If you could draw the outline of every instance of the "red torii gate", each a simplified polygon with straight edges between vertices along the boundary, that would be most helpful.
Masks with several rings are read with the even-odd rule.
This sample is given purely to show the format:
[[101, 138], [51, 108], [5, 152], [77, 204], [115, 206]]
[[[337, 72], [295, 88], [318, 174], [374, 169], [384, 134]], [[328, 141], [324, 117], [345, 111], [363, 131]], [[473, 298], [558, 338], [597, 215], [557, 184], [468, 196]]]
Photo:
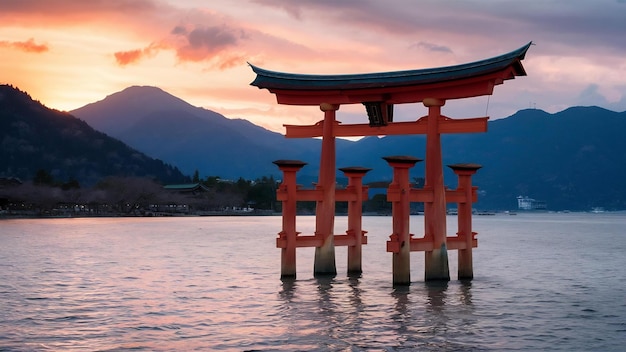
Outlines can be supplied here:
[[[314, 275], [336, 275], [334, 222], [335, 202], [340, 197], [344, 200], [353, 200], [362, 189], [361, 185], [349, 195], [338, 196], [335, 189], [336, 137], [427, 134], [425, 188], [414, 194], [420, 194], [411, 198], [408, 183], [401, 180], [417, 160], [391, 158], [387, 160], [394, 169], [394, 183], [408, 196], [395, 199], [393, 194], [388, 194], [388, 200], [398, 203], [396, 209], [403, 209], [411, 201], [423, 201], [425, 205], [425, 237], [419, 240], [412, 240], [408, 233], [408, 215], [402, 210], [394, 210], [394, 231], [387, 249], [394, 253], [394, 284], [410, 284], [409, 261], [410, 250], [425, 250], [425, 280], [449, 280], [446, 226], [446, 192], [444, 184], [440, 137], [441, 133], [459, 133], [486, 132], [488, 117], [455, 120], [441, 115], [441, 108], [447, 100], [491, 95], [495, 86], [526, 73], [521, 63], [532, 42], [516, 50], [490, 59], [453, 66], [427, 69], [363, 74], [329, 75], [306, 75], [271, 71], [250, 65], [258, 77], [250, 84], [275, 94], [279, 104], [318, 106], [324, 113], [324, 120], [309, 126], [285, 125], [287, 138], [323, 137], [319, 177], [317, 187], [306, 195], [296, 188], [295, 172], [305, 164], [298, 161], [276, 161], [286, 175], [277, 197], [284, 202], [283, 215], [283, 229], [276, 244], [283, 249], [281, 277], [295, 277], [295, 248], [299, 246], [315, 246]], [[471, 203], [474, 196], [469, 178], [480, 166], [471, 164], [460, 164], [452, 167], [459, 176], [459, 187], [456, 193], [463, 193], [465, 198], [458, 198], [458, 204], [470, 204], [469, 213], [462, 219], [459, 213], [459, 237], [463, 236], [464, 245], [455, 245], [451, 248], [466, 251], [458, 256], [464, 260], [463, 268], [459, 267], [459, 278], [472, 278], [471, 247], [477, 246], [471, 230]], [[299, 236], [295, 229], [295, 200], [313, 200], [317, 202], [315, 236]], [[393, 104], [422, 102], [428, 109], [428, 114], [414, 122], [393, 122]], [[342, 104], [364, 104], [369, 120], [368, 124], [342, 124], [336, 120], [336, 112]], [[352, 235], [359, 236], [359, 252], [362, 243], [359, 212], [358, 234], [351, 228]], [[360, 170], [360, 178], [367, 171]], [[360, 253], [357, 271], [360, 271]]]

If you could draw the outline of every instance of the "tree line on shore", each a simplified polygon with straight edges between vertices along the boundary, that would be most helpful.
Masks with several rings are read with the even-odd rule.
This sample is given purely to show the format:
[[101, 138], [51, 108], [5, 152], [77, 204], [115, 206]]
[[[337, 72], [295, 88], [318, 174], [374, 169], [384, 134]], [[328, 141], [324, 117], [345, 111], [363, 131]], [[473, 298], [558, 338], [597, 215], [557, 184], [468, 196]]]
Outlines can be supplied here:
[[217, 212], [229, 209], [250, 209], [253, 204], [256, 210], [272, 210], [275, 206], [275, 198], [276, 181], [270, 177], [264, 177], [253, 181], [241, 179], [234, 182], [221, 180], [217, 177], [208, 177], [204, 180], [194, 179], [195, 183], [199, 183], [205, 185], [201, 192], [174, 191], [165, 189], [164, 185], [153, 179], [142, 177], [109, 176], [90, 187], [81, 187], [78, 181], [71, 179], [65, 181], [55, 180], [50, 173], [44, 170], [39, 170], [31, 181], [22, 182], [14, 179], [11, 183], [7, 178], [0, 187], [0, 209], [6, 214], [21, 214], [38, 216], [70, 214], [81, 215], [148, 215], [156, 213], [181, 213], [190, 214], [200, 212]]
[[[280, 184], [280, 180], [276, 180], [271, 176], [250, 180], [240, 178], [236, 181], [223, 180], [216, 176], [211, 176], [201, 179], [196, 171], [192, 178], [192, 185], [196, 184], [204, 186], [194, 191], [182, 191], [168, 190], [159, 182], [150, 178], [113, 176], [106, 177], [92, 187], [82, 187], [76, 179], [58, 180], [45, 170], [39, 170], [31, 181], [24, 181], [5, 179], [0, 185], [0, 210], [4, 215], [57, 216], [69, 215], [80, 216], [130, 216], [200, 214], [214, 214], [240, 212], [246, 212], [252, 214], [272, 214], [281, 211], [281, 202], [276, 201], [276, 191]], [[364, 211], [379, 212], [387, 212], [391, 209], [385, 195], [377, 195], [364, 203]], [[315, 202], [298, 202], [298, 212], [312, 215], [315, 211]], [[337, 213], [347, 212], [347, 202], [337, 202]]]

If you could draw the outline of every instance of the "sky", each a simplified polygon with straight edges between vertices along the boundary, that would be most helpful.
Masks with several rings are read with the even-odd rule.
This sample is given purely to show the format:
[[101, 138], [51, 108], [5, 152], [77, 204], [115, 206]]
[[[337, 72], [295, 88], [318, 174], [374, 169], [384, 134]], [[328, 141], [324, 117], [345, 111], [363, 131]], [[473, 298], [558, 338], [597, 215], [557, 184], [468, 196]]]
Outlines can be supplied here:
[[[283, 124], [312, 124], [324, 118], [317, 107], [278, 105], [273, 94], [249, 85], [256, 78], [248, 63], [275, 71], [314, 74], [371, 73], [448, 66], [481, 60], [506, 53], [533, 41], [523, 63], [528, 74], [496, 87], [492, 96], [448, 101], [442, 109], [443, 114], [452, 118], [489, 116], [493, 119], [507, 117], [522, 109], [535, 108], [555, 113], [572, 106], [598, 106], [620, 112], [626, 109], [626, 0], [475, 0], [469, 1], [405, 0], [0, 0], [0, 83], [16, 86], [50, 108], [71, 111], [134, 85], [156, 86], [194, 105], [212, 110], [231, 118], [243, 118], [273, 131], [284, 133]], [[343, 123], [363, 123], [367, 121], [362, 105], [343, 105], [336, 118]], [[394, 121], [414, 121], [428, 112], [422, 104], [396, 106]]]

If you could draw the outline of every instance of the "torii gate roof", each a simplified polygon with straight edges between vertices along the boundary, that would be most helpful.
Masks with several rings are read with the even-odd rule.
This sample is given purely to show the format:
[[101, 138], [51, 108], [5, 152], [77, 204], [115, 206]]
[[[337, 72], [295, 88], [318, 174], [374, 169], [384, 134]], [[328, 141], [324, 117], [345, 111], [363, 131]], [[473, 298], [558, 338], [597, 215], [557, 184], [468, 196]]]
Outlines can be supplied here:
[[250, 84], [261, 89], [267, 89], [276, 95], [278, 104], [297, 105], [316, 105], [324, 103], [335, 104], [351, 104], [369, 102], [384, 102], [388, 104], [413, 103], [420, 102], [427, 98], [448, 99], [465, 98], [492, 94], [495, 85], [502, 84], [504, 80], [527, 75], [521, 63], [532, 41], [520, 48], [505, 54], [488, 59], [452, 66], [423, 69], [375, 73], [327, 75], [299, 74], [271, 71], [249, 64], [258, 77]]

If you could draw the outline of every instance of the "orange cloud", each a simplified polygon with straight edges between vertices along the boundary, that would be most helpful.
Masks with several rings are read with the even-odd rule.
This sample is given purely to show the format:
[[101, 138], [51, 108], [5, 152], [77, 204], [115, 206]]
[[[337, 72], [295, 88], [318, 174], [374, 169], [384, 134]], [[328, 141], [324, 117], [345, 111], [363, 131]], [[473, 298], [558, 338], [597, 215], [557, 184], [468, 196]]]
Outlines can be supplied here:
[[120, 66], [124, 66], [137, 61], [143, 56], [143, 52], [141, 49], [139, 49], [134, 50], [114, 53], [117, 62]]
[[30, 40], [24, 41], [15, 41], [11, 42], [7, 41], [0, 41], [0, 47], [10, 48], [14, 48], [25, 52], [34, 53], [40, 53], [45, 52], [49, 50], [48, 46], [45, 44], [36, 44], [33, 38], [28, 39]]
[[122, 51], [114, 53], [114, 55], [118, 65], [123, 66], [130, 64], [135, 63], [145, 57], [151, 57], [157, 54], [159, 50], [164, 49], [165, 45], [152, 43], [147, 47], [142, 49], [138, 49], [127, 51]]

